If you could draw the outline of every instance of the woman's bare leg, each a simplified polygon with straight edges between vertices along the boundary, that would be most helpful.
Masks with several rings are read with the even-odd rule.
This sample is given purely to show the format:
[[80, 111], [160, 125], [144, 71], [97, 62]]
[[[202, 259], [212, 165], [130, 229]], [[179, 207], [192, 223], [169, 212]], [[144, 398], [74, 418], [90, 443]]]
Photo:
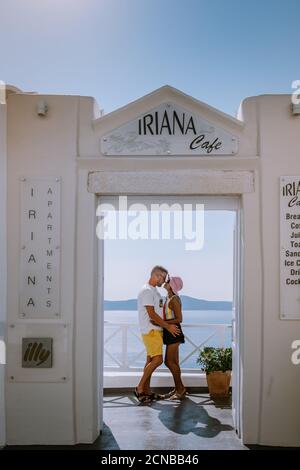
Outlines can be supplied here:
[[174, 379], [176, 391], [181, 394], [185, 389], [181, 379], [181, 371], [179, 363], [179, 349], [180, 343], [175, 343], [173, 344], [167, 345], [166, 350], [165, 361], [165, 365], [168, 367], [172, 374]]

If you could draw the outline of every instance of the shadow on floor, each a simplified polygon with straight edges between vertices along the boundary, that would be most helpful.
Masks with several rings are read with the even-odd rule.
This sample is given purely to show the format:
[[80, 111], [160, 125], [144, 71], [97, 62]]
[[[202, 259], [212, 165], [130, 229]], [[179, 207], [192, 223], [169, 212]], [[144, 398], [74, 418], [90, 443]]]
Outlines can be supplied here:
[[159, 411], [158, 417], [162, 424], [169, 430], [176, 434], [185, 435], [192, 433], [199, 437], [212, 438], [223, 431], [233, 430], [233, 426], [226, 424], [222, 424], [220, 420], [210, 416], [202, 404], [195, 403], [192, 399], [187, 398], [181, 402], [174, 403], [170, 402], [162, 404], [158, 401], [151, 405], [152, 408]]
[[[49, 446], [45, 445], [23, 446], [7, 446], [4, 450], [57, 450], [111, 450], [190, 449], [215, 448], [241, 448], [231, 425], [231, 398], [225, 399], [216, 406], [207, 393], [192, 392], [182, 401], [173, 401], [167, 400], [155, 401], [150, 405], [142, 405], [135, 398], [132, 391], [117, 390], [104, 394], [104, 417], [105, 425], [102, 433], [93, 444], [80, 444], [73, 446]], [[156, 390], [163, 393], [167, 390]]]
[[[225, 399], [212, 400], [207, 392], [199, 393], [199, 390], [189, 390], [189, 393], [183, 401], [163, 400], [154, 401], [147, 405], [139, 403], [131, 391], [116, 390], [105, 394], [104, 401], [104, 420], [111, 430], [121, 450], [151, 450], [170, 449], [174, 450], [229, 449], [246, 449], [237, 437], [232, 425], [231, 406], [231, 396]], [[165, 394], [166, 390], [155, 389], [156, 391]]]
[[[166, 400], [153, 402], [149, 405], [140, 405], [131, 391], [116, 390], [104, 395], [104, 427], [102, 433], [93, 444], [82, 444], [61, 446], [51, 445], [13, 446], [6, 446], [3, 450], [155, 450], [219, 450], [223, 449], [230, 450], [299, 450], [299, 448], [283, 448], [254, 445], [243, 445], [236, 435], [232, 425], [231, 408], [231, 397], [223, 399], [211, 399], [208, 393], [196, 391], [191, 391], [183, 401], [174, 401]], [[162, 392], [165, 390], [156, 390]]]

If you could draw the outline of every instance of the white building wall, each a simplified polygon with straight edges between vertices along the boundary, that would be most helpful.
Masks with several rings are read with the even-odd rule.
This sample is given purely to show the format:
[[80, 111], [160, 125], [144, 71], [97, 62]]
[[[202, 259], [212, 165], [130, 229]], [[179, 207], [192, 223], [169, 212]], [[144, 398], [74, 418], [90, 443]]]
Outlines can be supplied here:
[[290, 96], [269, 95], [257, 97], [259, 137], [259, 150], [261, 158], [262, 206], [263, 260], [264, 269], [263, 278], [264, 295], [263, 302], [263, 360], [262, 379], [260, 443], [267, 445], [300, 446], [300, 410], [299, 401], [300, 379], [300, 366], [294, 365], [291, 361], [292, 350], [291, 345], [295, 339], [300, 339], [300, 320], [279, 320], [280, 306], [279, 288], [280, 276], [279, 264], [280, 248], [279, 230], [280, 224], [279, 216], [280, 212], [279, 203], [279, 177], [283, 175], [300, 175], [299, 143], [300, 127], [300, 116], [292, 116]]
[[[46, 118], [38, 117], [35, 110], [36, 103], [41, 99], [40, 95], [15, 94], [8, 97], [8, 264], [8, 322], [13, 325], [18, 323], [19, 236], [20, 232], [19, 219], [20, 210], [19, 180], [20, 176], [36, 177], [45, 176], [59, 176], [62, 180], [61, 208], [62, 212], [61, 229], [61, 304], [62, 320], [68, 324], [70, 340], [68, 346], [72, 359], [74, 348], [73, 340], [75, 292], [75, 243], [76, 233], [75, 229], [76, 211], [76, 170], [78, 97], [60, 96], [43, 96], [49, 106], [49, 112]], [[7, 427], [7, 444], [71, 444], [75, 443], [74, 406], [74, 367], [73, 360], [68, 363], [67, 380], [63, 383], [12, 383], [8, 378], [6, 387]], [[57, 320], [41, 320], [34, 323], [55, 323]]]
[[[299, 367], [292, 365], [290, 345], [300, 334], [299, 321], [279, 321], [279, 175], [299, 173], [298, 148], [299, 118], [290, 116], [290, 96], [265, 96], [249, 98], [242, 103], [239, 116], [243, 118], [244, 125], [185, 95], [164, 88], [95, 121], [95, 102], [91, 97], [49, 96], [17, 94], [9, 96], [8, 103], [8, 283], [8, 324], [18, 323], [19, 219], [19, 176], [60, 176], [62, 180], [62, 217], [61, 302], [63, 319], [70, 330], [68, 377], [66, 383], [13, 383], [7, 379], [6, 395], [7, 425], [7, 443], [12, 444], [71, 444], [75, 442], [93, 442], [99, 429], [97, 410], [97, 314], [96, 307], [97, 287], [95, 277], [97, 273], [97, 255], [94, 226], [95, 195], [87, 192], [88, 173], [92, 171], [131, 171], [168, 170], [171, 164], [175, 170], [216, 170], [253, 171], [255, 175], [255, 192], [242, 195], [244, 214], [244, 239], [246, 268], [244, 284], [242, 355], [243, 409], [243, 437], [245, 443], [300, 446]], [[171, 99], [178, 104], [201, 113], [209, 120], [240, 137], [239, 155], [231, 157], [137, 157], [108, 158], [100, 153], [100, 136], [160, 103], [162, 99]], [[41, 97], [50, 105], [47, 118], [38, 118], [34, 107]]]

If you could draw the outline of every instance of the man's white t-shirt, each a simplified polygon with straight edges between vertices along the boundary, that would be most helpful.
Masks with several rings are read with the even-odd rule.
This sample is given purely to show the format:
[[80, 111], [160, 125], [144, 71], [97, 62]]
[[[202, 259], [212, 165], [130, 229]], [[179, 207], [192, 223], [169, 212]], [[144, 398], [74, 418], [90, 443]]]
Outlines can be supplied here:
[[163, 299], [160, 294], [156, 287], [151, 286], [148, 282], [142, 288], [138, 295], [137, 303], [139, 319], [139, 324], [140, 330], [142, 334], [146, 334], [150, 332], [150, 330], [154, 329], [159, 330], [163, 329], [159, 326], [153, 325], [151, 322], [145, 306], [153, 306], [156, 313], [163, 318]]

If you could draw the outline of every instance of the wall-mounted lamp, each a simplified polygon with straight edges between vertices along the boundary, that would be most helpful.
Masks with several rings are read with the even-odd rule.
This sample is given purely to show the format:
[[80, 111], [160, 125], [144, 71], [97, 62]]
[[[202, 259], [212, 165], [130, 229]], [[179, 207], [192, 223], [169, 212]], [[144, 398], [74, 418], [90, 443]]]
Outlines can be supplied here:
[[45, 117], [48, 111], [48, 107], [47, 103], [43, 100], [41, 100], [37, 103], [36, 108], [37, 115], [41, 117]]
[[291, 105], [292, 110], [292, 114], [295, 115], [300, 115], [300, 103], [292, 103], [292, 107]]

